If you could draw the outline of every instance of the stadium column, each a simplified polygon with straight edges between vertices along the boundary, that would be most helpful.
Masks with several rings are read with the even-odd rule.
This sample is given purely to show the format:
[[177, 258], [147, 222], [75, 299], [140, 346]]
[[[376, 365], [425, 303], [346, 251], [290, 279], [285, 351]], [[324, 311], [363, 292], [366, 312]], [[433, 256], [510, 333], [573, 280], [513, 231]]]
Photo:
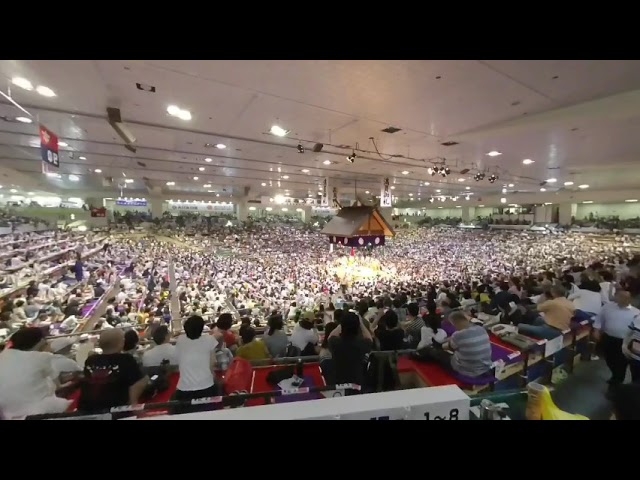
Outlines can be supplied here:
[[161, 218], [163, 214], [163, 198], [149, 198], [148, 203], [149, 201], [149, 208], [151, 212], [151, 215], [153, 219], [157, 218]]
[[559, 216], [558, 223], [561, 225], [571, 225], [572, 221], [572, 217], [575, 217], [577, 210], [577, 204], [573, 203], [567, 203], [565, 204], [560, 204], [559, 207], [559, 213], [558, 211]]
[[463, 223], [469, 223], [474, 217], [475, 219], [475, 207], [471, 207], [465, 206], [462, 209], [462, 219]]
[[298, 207], [301, 209], [301, 218], [304, 223], [307, 223], [311, 221], [312, 213], [312, 207], [310, 206], [306, 206], [302, 207]]
[[534, 223], [552, 223], [552, 218], [553, 209], [552, 205], [541, 205], [535, 207], [534, 212]]
[[236, 216], [237, 220], [243, 222], [247, 221], [248, 217], [248, 208], [247, 201], [246, 197], [244, 198], [240, 198], [236, 206]]

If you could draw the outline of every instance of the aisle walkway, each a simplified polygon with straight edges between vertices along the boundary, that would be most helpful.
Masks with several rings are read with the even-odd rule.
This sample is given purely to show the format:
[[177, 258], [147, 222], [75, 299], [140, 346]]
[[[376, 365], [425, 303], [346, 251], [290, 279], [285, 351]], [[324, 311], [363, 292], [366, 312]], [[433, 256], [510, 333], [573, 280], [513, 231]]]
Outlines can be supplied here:
[[611, 405], [605, 396], [608, 386], [606, 382], [611, 375], [604, 361], [601, 359], [596, 361], [582, 362], [575, 366], [574, 373], [555, 389], [552, 396], [558, 407], [567, 412], [581, 414], [593, 420], [608, 420], [611, 415]]

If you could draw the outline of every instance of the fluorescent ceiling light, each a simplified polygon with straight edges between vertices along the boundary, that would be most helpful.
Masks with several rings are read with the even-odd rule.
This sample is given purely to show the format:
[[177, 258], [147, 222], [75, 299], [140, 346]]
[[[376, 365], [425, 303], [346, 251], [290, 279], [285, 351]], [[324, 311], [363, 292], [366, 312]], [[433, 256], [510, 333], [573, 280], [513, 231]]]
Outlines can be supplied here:
[[203, 171], [205, 171], [205, 167], [199, 167], [198, 170], [202, 172]]
[[218, 193], [217, 192], [216, 197], [220, 197], [220, 194]]
[[462, 208], [460, 205], [456, 205], [456, 208]]
[[180, 108], [174, 105], [171, 105], [167, 107], [167, 113], [168, 113], [173, 116], [178, 116], [181, 110]]
[[484, 205], [478, 205], [478, 207], [484, 207]]
[[167, 182], [166, 183], [167, 186], [171, 186], [175, 185], [175, 182], [171, 181]]
[[187, 110], [181, 110], [178, 116], [178, 118], [179, 118], [186, 121], [191, 120], [192, 117], [190, 112]]
[[95, 169], [94, 172], [97, 173], [102, 173], [102, 170], [98, 169]]
[[262, 181], [261, 186], [266, 187], [267, 184], [264, 182], [263, 183]]
[[428, 186], [431, 184], [428, 182], [424, 182], [423, 186], [424, 184], [424, 186]]
[[503, 204], [507, 202], [507, 199], [503, 197], [499, 200], [503, 203]]
[[394, 186], [389, 187], [392, 189], [390, 190], [393, 190], [397, 187]]
[[586, 204], [591, 204], [594, 202], [592, 201], [584, 201], [581, 203]]
[[36, 88], [36, 92], [43, 96], [48, 97], [54, 97], [56, 96], [55, 92], [51, 89], [45, 86], [39, 86]]
[[411, 197], [414, 195], [411, 193], [407, 194]]
[[633, 203], [638, 202], [638, 199], [628, 199], [624, 201], [628, 203]]
[[68, 144], [65, 142], [63, 142], [59, 141], [58, 144], [58, 146], [64, 147], [68, 147]]
[[493, 157], [497, 156], [502, 155], [502, 153], [498, 151], [494, 150], [495, 151], [491, 151], [486, 154], [488, 156]]
[[370, 194], [370, 192], [369, 191], [365, 191], [365, 194]]
[[506, 194], [507, 193], [507, 189], [505, 188], [503, 188], [502, 191], [503, 194]]
[[330, 160], [326, 160], [322, 162], [324, 163], [322, 164], [326, 165], [330, 165], [332, 162]]
[[548, 183], [556, 183], [557, 181], [557, 179], [555, 178], [550, 178], [545, 181]]
[[289, 131], [284, 129], [277, 125], [273, 125], [270, 129], [270, 133], [276, 136], [282, 137], [286, 136], [289, 132]]
[[535, 163], [535, 161], [530, 159], [525, 159], [521, 162], [525, 165], [529, 165]]
[[86, 160], [86, 157], [82, 156], [80, 156], [79, 159], [82, 160]]
[[546, 188], [543, 187], [541, 188], [540, 189], [541, 192], [546, 192]]
[[183, 120], [191, 120], [191, 113], [187, 110], [182, 109], [174, 105], [171, 105], [167, 107], [167, 113], [171, 115], [179, 118]]
[[465, 187], [466, 190], [470, 190], [472, 188], [468, 186]]
[[194, 180], [196, 181], [200, 179], [199, 178], [198, 176], [194, 176], [193, 179]]
[[515, 186], [512, 182], [511, 184], [508, 184], [508, 187], [513, 188]]
[[12, 84], [29, 91], [33, 90], [33, 86], [30, 81], [22, 77], [15, 77], [11, 79]]
[[583, 185], [579, 185], [578, 188], [582, 189], [586, 189], [590, 187], [589, 186], [588, 184], [581, 184]]
[[203, 159], [206, 160], [204, 161], [208, 163], [212, 162], [212, 158], [206, 157], [208, 158]]
[[304, 173], [309, 173], [309, 170], [307, 169], [302, 169], [301, 172]]
[[79, 181], [79, 177], [76, 175], [71, 174], [71, 175], [68, 176], [69, 180], [72, 181], [76, 182]]
[[206, 191], [209, 193], [215, 193], [215, 191], [211, 190]]
[[406, 170], [401, 172], [403, 175], [408, 175], [410, 172]]
[[250, 211], [255, 211], [256, 209], [257, 208], [252, 206], [250, 207], [249, 208]]
[[441, 193], [441, 190], [440, 189], [436, 189], [435, 192], [437, 193]]
[[268, 211], [272, 211], [272, 207], [266, 207], [266, 209], [264, 210]]
[[14, 119], [17, 121], [23, 123], [29, 124], [33, 122], [34, 121], [30, 118], [22, 116], [19, 116]]
[[570, 186], [574, 185], [574, 182], [570, 181], [566, 181], [565, 183], [564, 181], [564, 186]]
[[211, 188], [211, 184], [205, 184], [204, 186], [203, 184], [203, 188]]
[[225, 149], [226, 147], [226, 145], [221, 143], [219, 143], [214, 146], [218, 149]]
[[463, 182], [466, 180], [463, 178], [458, 178], [458, 182]]
[[436, 207], [439, 209], [440, 209], [444, 208], [441, 206]]
[[125, 183], [129, 184], [134, 182], [134, 179], [128, 178], [126, 178], [125, 181]]
[[281, 179], [285, 179], [285, 180], [289, 179], [289, 176], [285, 175], [281, 177], [283, 178]]

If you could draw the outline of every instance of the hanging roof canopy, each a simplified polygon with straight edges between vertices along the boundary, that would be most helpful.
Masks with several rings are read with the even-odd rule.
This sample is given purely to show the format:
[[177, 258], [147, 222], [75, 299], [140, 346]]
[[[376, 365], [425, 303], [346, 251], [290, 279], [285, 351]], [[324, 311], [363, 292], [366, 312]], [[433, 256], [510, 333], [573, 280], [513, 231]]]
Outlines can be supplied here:
[[352, 206], [342, 208], [323, 229], [321, 233], [330, 236], [348, 237], [367, 236], [384, 236], [391, 237], [395, 236], [395, 231], [384, 218], [377, 208], [369, 206]]

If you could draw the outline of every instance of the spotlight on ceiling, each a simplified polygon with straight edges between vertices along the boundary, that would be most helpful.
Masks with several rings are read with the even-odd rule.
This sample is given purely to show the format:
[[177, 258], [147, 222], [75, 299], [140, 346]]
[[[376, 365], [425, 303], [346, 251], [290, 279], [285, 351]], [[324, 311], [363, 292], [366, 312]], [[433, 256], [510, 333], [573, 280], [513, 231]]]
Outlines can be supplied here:
[[444, 172], [446, 175], [450, 175], [451, 173], [451, 169], [448, 167], [444, 167]]
[[305, 149], [303, 145], [300, 142], [297, 146], [297, 149], [298, 153], [302, 154], [305, 153]]
[[355, 151], [353, 151], [351, 155], [347, 156], [346, 158], [349, 163], [353, 164], [357, 156], [355, 153]]
[[488, 177], [488, 181], [491, 183], [493, 183], [498, 180], [498, 176], [494, 174], [492, 174]]

